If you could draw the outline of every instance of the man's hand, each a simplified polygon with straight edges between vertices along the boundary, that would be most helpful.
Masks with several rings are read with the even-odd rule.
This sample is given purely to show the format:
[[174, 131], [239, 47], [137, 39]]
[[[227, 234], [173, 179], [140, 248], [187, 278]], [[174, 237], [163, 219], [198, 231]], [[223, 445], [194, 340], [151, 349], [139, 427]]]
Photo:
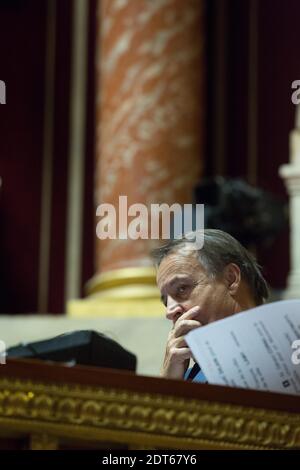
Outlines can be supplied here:
[[181, 315], [175, 323], [169, 334], [168, 338], [163, 366], [161, 376], [168, 378], [173, 378], [182, 379], [189, 365], [189, 361], [192, 356], [191, 352], [186, 343], [184, 337], [188, 332], [201, 326], [200, 322], [193, 318], [199, 314], [200, 309], [197, 305]]

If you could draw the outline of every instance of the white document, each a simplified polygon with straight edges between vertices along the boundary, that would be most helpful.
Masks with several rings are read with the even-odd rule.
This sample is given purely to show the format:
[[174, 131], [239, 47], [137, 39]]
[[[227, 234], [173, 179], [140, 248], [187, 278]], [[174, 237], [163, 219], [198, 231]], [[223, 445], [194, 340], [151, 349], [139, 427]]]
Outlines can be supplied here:
[[288, 300], [266, 304], [220, 320], [192, 331], [186, 335], [185, 339], [202, 371], [210, 384], [215, 384], [292, 394], [300, 394], [300, 300]]

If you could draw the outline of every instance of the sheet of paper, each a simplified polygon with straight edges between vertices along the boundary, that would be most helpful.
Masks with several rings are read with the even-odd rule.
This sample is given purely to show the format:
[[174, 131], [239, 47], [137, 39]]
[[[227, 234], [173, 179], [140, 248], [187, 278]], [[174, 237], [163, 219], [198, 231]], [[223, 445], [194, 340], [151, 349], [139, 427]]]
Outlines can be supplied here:
[[300, 394], [300, 300], [289, 300], [266, 304], [215, 322], [192, 331], [184, 338], [192, 351], [194, 357], [200, 366], [209, 383], [261, 390], [265, 390], [291, 394]]

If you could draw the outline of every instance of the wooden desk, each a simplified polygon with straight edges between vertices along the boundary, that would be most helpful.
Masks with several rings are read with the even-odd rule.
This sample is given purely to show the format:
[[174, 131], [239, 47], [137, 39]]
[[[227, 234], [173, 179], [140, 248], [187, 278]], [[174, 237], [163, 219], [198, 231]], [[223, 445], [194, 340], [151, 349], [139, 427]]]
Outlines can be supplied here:
[[77, 366], [73, 368], [26, 360], [9, 360], [7, 364], [0, 366], [0, 448], [65, 449], [69, 448], [144, 449], [238, 449], [300, 448], [300, 397], [189, 383], [181, 381], [138, 376], [120, 371]]

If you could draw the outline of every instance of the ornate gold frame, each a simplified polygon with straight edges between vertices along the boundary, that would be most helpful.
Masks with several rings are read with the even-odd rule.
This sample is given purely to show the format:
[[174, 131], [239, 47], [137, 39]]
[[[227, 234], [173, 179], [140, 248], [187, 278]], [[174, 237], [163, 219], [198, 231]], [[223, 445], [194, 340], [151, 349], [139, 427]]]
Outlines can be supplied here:
[[190, 399], [154, 393], [136, 392], [124, 389], [80, 385], [49, 383], [11, 377], [0, 377], [0, 430], [2, 435], [29, 436], [32, 449], [56, 449], [64, 442], [80, 442], [82, 446], [90, 442], [96, 447], [119, 445], [134, 449], [276, 449], [280, 448], [289, 449], [300, 448], [300, 414], [277, 411], [221, 403], [198, 399]]

